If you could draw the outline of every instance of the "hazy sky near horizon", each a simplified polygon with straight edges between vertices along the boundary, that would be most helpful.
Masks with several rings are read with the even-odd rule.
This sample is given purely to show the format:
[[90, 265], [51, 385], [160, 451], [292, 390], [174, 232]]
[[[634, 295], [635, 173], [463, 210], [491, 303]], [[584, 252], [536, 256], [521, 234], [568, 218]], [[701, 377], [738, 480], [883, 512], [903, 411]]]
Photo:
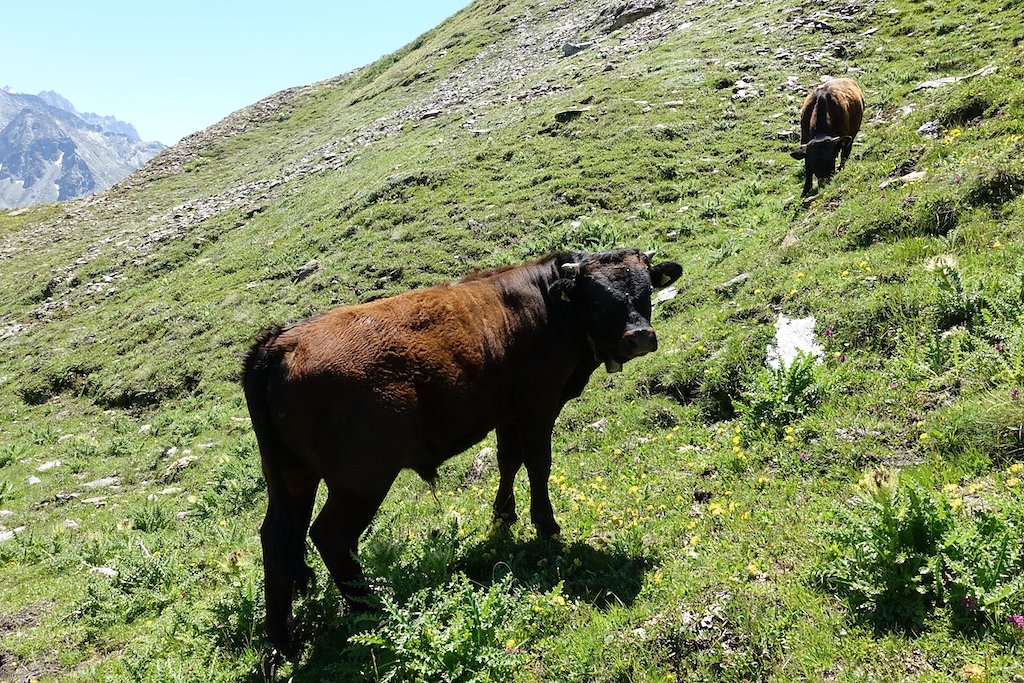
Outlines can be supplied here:
[[70, 100], [79, 111], [110, 115], [134, 125], [143, 139], [171, 144], [276, 91], [329, 78], [363, 65], [402, 47], [469, 4], [471, 0], [292, 0], [288, 2], [261, 0], [175, 0], [150, 2], [135, 0], [50, 0], [4, 3], [4, 56], [0, 64], [0, 86], [31, 94], [52, 89]]

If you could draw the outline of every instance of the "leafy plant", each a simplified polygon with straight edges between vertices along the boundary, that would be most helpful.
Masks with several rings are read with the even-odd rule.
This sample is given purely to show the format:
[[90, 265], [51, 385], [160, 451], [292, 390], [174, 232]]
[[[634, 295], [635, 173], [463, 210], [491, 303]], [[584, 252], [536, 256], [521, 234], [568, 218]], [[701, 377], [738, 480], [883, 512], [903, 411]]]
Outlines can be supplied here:
[[766, 369], [756, 376], [752, 390], [742, 401], [740, 411], [750, 424], [759, 426], [762, 422], [779, 430], [810, 412], [820, 401], [823, 393], [818, 362], [815, 356], [800, 352], [788, 367], [782, 366], [772, 369]]
[[1019, 605], [1024, 595], [1024, 553], [1019, 542], [1023, 519], [1019, 511], [980, 510], [971, 515], [962, 512], [963, 498], [932, 491], [913, 480], [900, 481], [896, 474], [881, 468], [867, 473], [858, 484], [858, 504], [852, 509], [842, 508], [838, 525], [827, 533], [831, 546], [819, 571], [825, 585], [847, 598], [855, 609], [879, 627], [918, 629], [937, 606], [950, 606], [959, 616], [974, 620], [987, 617], [993, 620]]
[[525, 660], [512, 637], [515, 628], [527, 615], [527, 604], [522, 591], [513, 587], [511, 577], [507, 576], [485, 590], [477, 590], [464, 575], [458, 575], [447, 586], [419, 591], [403, 607], [387, 596], [383, 600], [384, 618], [379, 626], [370, 631], [352, 637], [352, 642], [372, 647], [376, 653], [378, 681], [509, 681]]

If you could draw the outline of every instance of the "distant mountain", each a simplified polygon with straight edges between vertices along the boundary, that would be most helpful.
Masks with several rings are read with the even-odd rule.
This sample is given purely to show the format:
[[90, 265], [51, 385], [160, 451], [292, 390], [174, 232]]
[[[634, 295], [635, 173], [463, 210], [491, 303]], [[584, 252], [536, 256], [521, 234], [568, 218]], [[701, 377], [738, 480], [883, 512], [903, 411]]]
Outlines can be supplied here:
[[70, 101], [52, 90], [35, 95], [20, 94], [2, 88], [0, 92], [0, 209], [75, 198], [107, 188], [139, 168], [165, 147], [160, 142], [143, 142], [133, 126], [114, 117], [78, 112]]

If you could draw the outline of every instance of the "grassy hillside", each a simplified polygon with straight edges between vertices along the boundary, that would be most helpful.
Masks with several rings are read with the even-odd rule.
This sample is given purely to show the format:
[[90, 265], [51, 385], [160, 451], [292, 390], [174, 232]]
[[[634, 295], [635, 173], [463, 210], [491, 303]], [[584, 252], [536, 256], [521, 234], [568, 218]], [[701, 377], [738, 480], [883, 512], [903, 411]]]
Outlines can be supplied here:
[[[1024, 643], [1024, 262], [1024, 18], [1012, 2], [671, 0], [655, 13], [612, 31], [621, 2], [478, 1], [402, 50], [338, 79], [281, 92], [178, 144], [120, 185], [88, 200], [0, 213], [0, 680], [417, 680], [571, 681], [768, 680], [1021, 680]], [[265, 498], [256, 448], [238, 382], [240, 356], [259, 328], [564, 248], [598, 249], [617, 245], [651, 248], [685, 265], [677, 296], [654, 310], [661, 348], [613, 376], [598, 370], [583, 396], [566, 407], [556, 428], [551, 496], [564, 533], [561, 543], [538, 542], [527, 522], [494, 532], [489, 509], [498, 478], [489, 440], [445, 465], [437, 501], [413, 474], [402, 475], [363, 541], [361, 558], [385, 605], [376, 616], [338, 615], [338, 596], [314, 552], [318, 586], [297, 610], [308, 645], [301, 661], [273, 667], [264, 655], [261, 555], [257, 533]], [[822, 76], [846, 74], [862, 83], [869, 108], [849, 166], [812, 201], [801, 203], [802, 168], [790, 157], [801, 98]], [[763, 365], [777, 316], [815, 316], [826, 360], [774, 374]], [[938, 78], [972, 75], [963, 81], [920, 87]], [[591, 44], [566, 58], [563, 44]]]

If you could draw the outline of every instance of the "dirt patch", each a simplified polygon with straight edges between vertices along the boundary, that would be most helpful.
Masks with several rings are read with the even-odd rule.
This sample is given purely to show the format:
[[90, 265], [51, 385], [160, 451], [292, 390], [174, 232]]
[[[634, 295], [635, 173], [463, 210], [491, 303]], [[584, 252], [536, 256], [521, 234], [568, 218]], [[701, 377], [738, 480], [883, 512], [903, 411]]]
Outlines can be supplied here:
[[58, 662], [54, 659], [48, 658], [36, 661], [22, 662], [13, 654], [0, 650], [0, 680], [16, 683], [25, 683], [46, 677], [57, 677], [62, 671]]
[[42, 619], [50, 605], [48, 600], [25, 607], [21, 610], [14, 612], [0, 611], [0, 640], [12, 633], [37, 626], [41, 623]]
[[[47, 657], [31, 661], [22, 661], [14, 654], [0, 648], [0, 680], [18, 683], [26, 683], [34, 679], [57, 676], [62, 672], [57, 660], [51, 657]], [[51, 603], [44, 601], [26, 607], [16, 612], [0, 612], [0, 641], [7, 636], [39, 625]]]

